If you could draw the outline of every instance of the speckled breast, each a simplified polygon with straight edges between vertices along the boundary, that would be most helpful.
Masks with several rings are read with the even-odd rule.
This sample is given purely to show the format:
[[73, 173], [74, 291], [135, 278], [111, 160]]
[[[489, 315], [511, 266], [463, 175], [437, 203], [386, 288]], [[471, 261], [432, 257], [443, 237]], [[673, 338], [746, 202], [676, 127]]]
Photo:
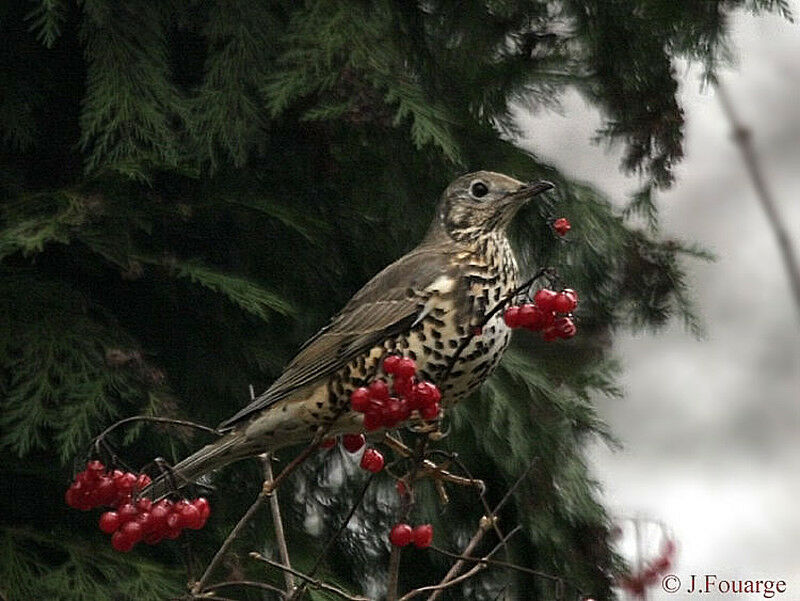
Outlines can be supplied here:
[[[442, 390], [444, 403], [450, 404], [460, 401], [484, 382], [495, 369], [510, 341], [511, 331], [506, 325], [500, 310], [481, 327], [484, 318], [517, 284], [518, 275], [516, 262], [505, 236], [495, 235], [481, 240], [455, 257], [456, 263], [462, 266], [452, 282], [441, 286], [441, 290], [431, 291], [426, 316], [409, 331], [386, 341], [350, 364], [331, 382], [335, 405], [347, 400], [352, 389], [375, 376], [378, 371], [382, 357], [391, 352], [399, 352], [416, 360], [420, 376], [437, 384]], [[460, 348], [468, 337], [468, 345]]]
[[415, 355], [422, 376], [440, 385], [445, 403], [454, 403], [461, 400], [481, 385], [495, 369], [510, 341], [511, 331], [505, 323], [500, 310], [483, 325], [484, 317], [517, 286], [517, 265], [505, 236], [495, 236], [481, 241], [476, 250], [466, 252], [460, 257], [463, 268], [459, 281], [450, 295], [444, 295], [439, 305], [407, 335], [407, 355]]

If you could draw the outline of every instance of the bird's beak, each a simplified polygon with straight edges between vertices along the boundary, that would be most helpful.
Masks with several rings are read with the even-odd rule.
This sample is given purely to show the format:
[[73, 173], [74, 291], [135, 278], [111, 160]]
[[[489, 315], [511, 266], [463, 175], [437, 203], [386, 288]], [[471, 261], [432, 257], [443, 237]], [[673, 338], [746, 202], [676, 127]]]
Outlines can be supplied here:
[[542, 193], [555, 188], [554, 184], [545, 180], [541, 180], [533, 182], [529, 182], [526, 184], [513, 194], [516, 198], [528, 200]]

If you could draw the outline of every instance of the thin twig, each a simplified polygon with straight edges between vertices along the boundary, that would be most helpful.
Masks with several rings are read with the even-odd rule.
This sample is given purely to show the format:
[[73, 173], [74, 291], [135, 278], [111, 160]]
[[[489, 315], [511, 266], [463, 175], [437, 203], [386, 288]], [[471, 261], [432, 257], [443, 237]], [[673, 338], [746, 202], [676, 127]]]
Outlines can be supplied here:
[[[432, 461], [424, 459], [421, 462], [420, 470], [426, 475], [452, 483], [457, 485], [484, 488], [485, 484], [482, 480], [467, 478], [453, 474], [437, 465]], [[403, 457], [411, 457], [415, 453], [409, 447], [397, 439], [387, 433], [384, 438], [385, 443]]]
[[315, 436], [314, 441], [299, 454], [272, 480], [265, 481], [261, 491], [254, 502], [233, 529], [217, 551], [201, 577], [192, 587], [191, 592], [196, 595], [202, 591], [205, 584], [214, 570], [218, 566], [227, 550], [244, 527], [252, 518], [267, 498], [272, 495], [282, 481], [296, 469], [317, 448], [324, 432]]
[[798, 311], [800, 311], [800, 265], [791, 239], [778, 212], [775, 200], [769, 187], [753, 143], [751, 130], [744, 125], [739, 119], [726, 89], [719, 80], [715, 78], [714, 83], [717, 90], [722, 108], [731, 125], [734, 140], [742, 155], [746, 167], [755, 188], [758, 199], [764, 210], [777, 242], [780, 253], [782, 257]]
[[252, 558], [267, 564], [278, 569], [289, 572], [295, 576], [307, 582], [309, 586], [336, 594], [349, 601], [373, 601], [366, 597], [358, 596], [354, 596], [338, 588], [318, 579], [309, 576], [293, 568], [284, 565], [278, 562], [272, 560], [256, 552], [252, 552], [248, 555]]
[[[282, 563], [290, 567], [291, 565], [280, 509], [278, 494], [273, 494], [269, 496], [270, 506], [274, 529], [279, 552]], [[267, 453], [264, 457], [264, 466], [265, 482], [272, 482], [274, 478], [272, 466], [272, 453]], [[288, 597], [292, 594], [295, 587], [293, 575], [287, 571], [284, 575], [286, 587], [285, 596]]]
[[[206, 587], [204, 591], [213, 591], [222, 588], [237, 586], [253, 587], [278, 593], [282, 595], [284, 591], [277, 587], [267, 583], [257, 581], [237, 580], [235, 581], [227, 581], [213, 584]], [[199, 599], [206, 599], [209, 597], [201, 595], [195, 598]]]
[[191, 593], [196, 596], [203, 591], [206, 582], [213, 572], [221, 562], [225, 554], [235, 539], [244, 527], [253, 517], [266, 499], [268, 495], [262, 490], [258, 495], [253, 503], [247, 511], [228, 535], [206, 568], [199, 580], [195, 582], [191, 589]]
[[388, 576], [386, 601], [397, 601], [397, 591], [399, 580], [399, 572], [402, 548], [398, 546], [392, 545], [388, 568]]
[[[485, 516], [480, 520], [478, 528], [462, 552], [463, 557], [469, 557], [481, 541], [486, 533], [492, 528], [491, 520]], [[453, 564], [440, 582], [440, 585], [450, 582], [457, 577], [465, 564], [465, 560], [462, 559]], [[441, 593], [437, 590], [433, 590], [435, 591], [428, 597], [428, 601], [435, 601]]]
[[[345, 529], [363, 500], [369, 487], [374, 480], [375, 475], [371, 474], [363, 486], [352, 505], [349, 511], [335, 532], [331, 536], [318, 554], [312, 567], [308, 574], [309, 577], [314, 577], [327, 554], [340, 535]], [[295, 601], [301, 597], [306, 587], [306, 583], [304, 583], [296, 588], [293, 594], [289, 597], [287, 601]]]
[[491, 514], [495, 515], [498, 513], [531, 471], [533, 467], [538, 461], [538, 457], [534, 457], [529, 463], [525, 470], [520, 475], [514, 483], [506, 492], [502, 499], [498, 503], [493, 510]]
[[[438, 449], [432, 449], [430, 454], [442, 454], [452, 461], [466, 474], [469, 479], [483, 483], [483, 481], [475, 478], [464, 462], [460, 458], [456, 453]], [[485, 485], [477, 491], [486, 516], [494, 513], [488, 503], [486, 496], [486, 488]], [[493, 520], [493, 528], [500, 541], [504, 536], [498, 525], [497, 520]]]
[[[402, 548], [398, 546], [392, 545], [388, 569], [388, 577], [387, 584], [386, 601], [397, 601], [398, 593], [397, 589], [399, 580], [399, 571]], [[413, 466], [409, 473], [409, 484], [413, 483], [417, 479], [420, 468], [424, 466], [429, 438], [423, 437], [418, 440], [416, 448], [413, 452]], [[401, 501], [401, 509], [399, 515], [399, 522], [406, 522], [414, 503], [413, 495], [404, 495]]]
[[540, 571], [504, 561], [485, 558], [476, 558], [451, 552], [431, 544], [430, 549], [442, 555], [455, 559], [457, 559], [472, 563], [482, 563], [490, 566], [494, 566], [511, 569], [553, 581], [561, 581], [562, 578]]
[[[487, 568], [487, 564], [477, 564], [467, 572], [446, 582], [443, 581], [436, 585], [432, 585], [418, 588], [411, 591], [397, 601], [406, 601], [424, 592], [431, 591], [432, 593], [428, 600], [435, 599], [441, 591], [451, 587], [472, 577], [481, 571]], [[488, 553], [483, 559], [489, 559], [506, 544], [509, 539], [521, 530], [521, 526], [517, 526]]]
[[190, 421], [156, 416], [139, 415], [122, 419], [109, 426], [93, 439], [91, 446], [94, 446], [99, 452], [99, 444], [101, 440], [104, 440], [107, 435], [120, 426], [137, 421], [146, 421], [159, 423], [163, 423], [196, 429], [222, 437], [222, 433], [215, 429], [207, 426]]
[[[526, 468], [507, 491], [495, 507], [486, 515], [482, 517], [477, 531], [461, 555], [468, 558], [474, 549], [489, 529], [496, 527], [497, 517], [498, 513], [503, 507], [527, 476], [539, 458], [534, 457], [530, 462]], [[450, 569], [445, 576], [440, 584], [444, 584], [456, 577], [459, 572], [463, 569], [466, 559], [459, 559]], [[437, 589], [429, 596], [428, 601], [435, 601], [440, 594], [439, 589]], [[507, 540], [508, 536], [504, 537], [500, 536], [501, 541]]]

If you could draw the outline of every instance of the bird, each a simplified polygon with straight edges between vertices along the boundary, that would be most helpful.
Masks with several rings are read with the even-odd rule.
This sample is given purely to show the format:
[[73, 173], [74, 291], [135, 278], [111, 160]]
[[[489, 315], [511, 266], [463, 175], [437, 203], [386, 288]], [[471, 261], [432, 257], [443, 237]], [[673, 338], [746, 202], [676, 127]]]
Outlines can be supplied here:
[[[506, 231], [519, 209], [534, 197], [555, 187], [548, 181], [523, 182], [497, 172], [479, 171], [458, 177], [442, 193], [431, 225], [419, 245], [378, 273], [360, 289], [331, 321], [308, 340], [267, 390], [216, 428], [222, 435], [156, 478], [141, 494], [158, 499], [206, 474], [240, 460], [311, 440], [322, 430], [328, 436], [363, 431], [363, 414], [349, 409], [350, 392], [381, 375], [382, 360], [390, 354], [400, 354], [415, 360], [418, 376], [439, 386], [443, 406], [451, 406], [469, 395], [494, 371], [510, 341], [511, 332], [499, 312], [485, 320], [488, 312], [518, 286], [519, 268]], [[468, 335], [481, 325], [481, 335]]]

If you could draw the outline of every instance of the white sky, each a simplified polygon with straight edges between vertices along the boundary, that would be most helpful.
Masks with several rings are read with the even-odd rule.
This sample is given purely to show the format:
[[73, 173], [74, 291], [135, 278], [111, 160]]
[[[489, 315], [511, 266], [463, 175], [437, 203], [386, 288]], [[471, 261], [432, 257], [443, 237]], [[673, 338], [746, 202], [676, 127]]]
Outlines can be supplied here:
[[[671, 527], [679, 543], [678, 563], [673, 572], [686, 582], [691, 574], [716, 574], [721, 579], [784, 579], [789, 591], [773, 598], [779, 601], [800, 601], [800, 319], [794, 307], [776, 244], [730, 136], [728, 124], [712, 91], [701, 91], [696, 71], [684, 69], [681, 96], [686, 113], [686, 158], [677, 171], [678, 180], [673, 190], [660, 196], [664, 232], [702, 244], [717, 254], [718, 262], [689, 266], [696, 300], [707, 330], [707, 339], [699, 342], [676, 325], [655, 336], [645, 335], [620, 339], [617, 349], [625, 363], [624, 400], [598, 399], [600, 411], [626, 446], [616, 453], [599, 446], [590, 451], [596, 473], [604, 484], [607, 505], [622, 515], [640, 514], [660, 519]], [[759, 17], [744, 14], [736, 19], [733, 38], [739, 62], [723, 79], [743, 121], [753, 129], [755, 143], [782, 214], [797, 246], [800, 240], [800, 27], [773, 16]], [[589, 143], [601, 119], [578, 95], [565, 97], [562, 115], [542, 114], [521, 116], [526, 133], [524, 145], [573, 176], [588, 181], [621, 200], [638, 184], [618, 173], [619, 154]], [[654, 601], [685, 601], [694, 597], [683, 588], [673, 595], [655, 589], [648, 598]], [[703, 594], [703, 601], [755, 601], [764, 595]], [[794, 15], [800, 15], [800, 0], [793, 1]]]

